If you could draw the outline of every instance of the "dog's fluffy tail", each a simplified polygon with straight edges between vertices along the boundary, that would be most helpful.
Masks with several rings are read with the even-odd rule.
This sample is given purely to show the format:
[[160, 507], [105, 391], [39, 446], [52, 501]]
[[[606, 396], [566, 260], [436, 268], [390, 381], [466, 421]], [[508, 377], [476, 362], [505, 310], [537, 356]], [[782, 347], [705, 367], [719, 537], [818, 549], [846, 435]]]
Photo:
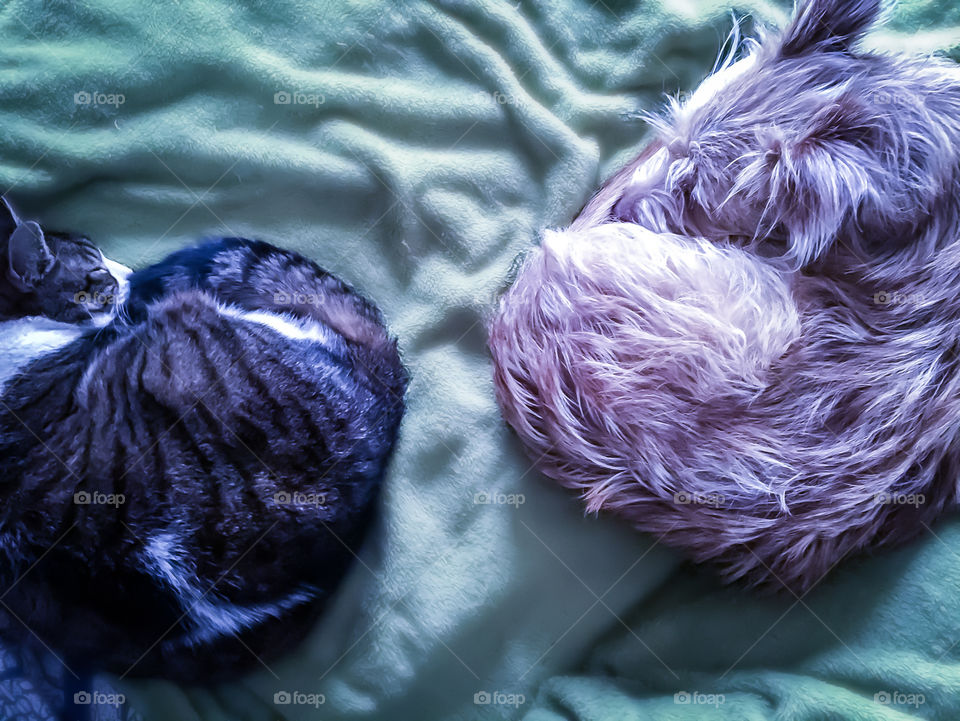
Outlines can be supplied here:
[[[900, 538], [937, 514], [954, 492], [934, 489], [948, 460], [942, 439], [922, 445], [917, 428], [943, 426], [923, 416], [945, 410], [930, 402], [932, 393], [944, 394], [932, 373], [895, 379], [916, 349], [893, 347], [880, 333], [871, 338], [861, 318], [832, 318], [871, 298], [812, 299], [818, 280], [792, 274], [741, 248], [649, 231], [632, 224], [609, 223], [578, 231], [548, 232], [526, 261], [519, 278], [503, 298], [490, 332], [498, 398], [506, 416], [543, 473], [580, 492], [589, 511], [611, 510], [700, 560], [716, 560], [728, 577], [801, 591], [813, 584], [846, 553]], [[882, 392], [862, 393], [857, 377], [884, 385]], [[913, 437], [918, 445], [908, 452], [895, 446]]]

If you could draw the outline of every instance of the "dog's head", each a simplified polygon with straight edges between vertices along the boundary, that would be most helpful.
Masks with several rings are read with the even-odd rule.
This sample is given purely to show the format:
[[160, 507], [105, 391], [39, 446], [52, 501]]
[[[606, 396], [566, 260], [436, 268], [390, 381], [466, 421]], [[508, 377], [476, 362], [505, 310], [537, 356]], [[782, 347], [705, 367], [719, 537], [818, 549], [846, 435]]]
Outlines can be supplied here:
[[960, 144], [960, 71], [947, 61], [890, 56], [858, 51], [859, 40], [879, 16], [880, 0], [810, 0], [783, 34], [748, 42], [683, 103], [673, 102], [664, 116], [651, 119], [658, 133], [654, 145], [627, 181], [612, 211], [615, 218], [639, 223], [651, 229], [719, 239], [756, 240], [780, 251], [798, 265], [810, 263], [838, 245], [871, 257], [948, 235], [959, 219], [956, 204]]

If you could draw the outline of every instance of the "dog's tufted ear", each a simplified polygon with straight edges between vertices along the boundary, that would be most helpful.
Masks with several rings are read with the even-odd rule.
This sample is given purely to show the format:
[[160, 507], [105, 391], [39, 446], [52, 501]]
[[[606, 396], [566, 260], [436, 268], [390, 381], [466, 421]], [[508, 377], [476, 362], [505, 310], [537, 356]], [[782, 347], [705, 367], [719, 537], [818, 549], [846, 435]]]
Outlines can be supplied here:
[[779, 220], [789, 239], [790, 255], [801, 266], [819, 257], [833, 244], [846, 223], [856, 216], [859, 208], [871, 190], [869, 180], [855, 153], [845, 153], [843, 148], [830, 150], [820, 147], [812, 147], [801, 152], [794, 149], [792, 160], [776, 165], [772, 179], [779, 205]]
[[883, 170], [877, 166], [877, 156], [868, 149], [878, 142], [876, 134], [881, 131], [871, 120], [868, 109], [849, 96], [841, 96], [814, 116], [801, 136], [785, 136], [774, 127], [761, 141], [762, 151], [740, 174], [734, 191], [764, 204], [763, 221], [756, 234], [761, 237], [774, 230], [784, 234], [789, 246], [789, 256], [801, 266], [817, 258], [841, 236], [851, 220], [856, 227], [860, 214], [867, 206], [875, 208], [877, 188], [873, 178], [880, 177]]
[[786, 58], [817, 50], [845, 51], [850, 49], [878, 18], [882, 5], [882, 0], [806, 0], [793, 21], [784, 34], [779, 53]]

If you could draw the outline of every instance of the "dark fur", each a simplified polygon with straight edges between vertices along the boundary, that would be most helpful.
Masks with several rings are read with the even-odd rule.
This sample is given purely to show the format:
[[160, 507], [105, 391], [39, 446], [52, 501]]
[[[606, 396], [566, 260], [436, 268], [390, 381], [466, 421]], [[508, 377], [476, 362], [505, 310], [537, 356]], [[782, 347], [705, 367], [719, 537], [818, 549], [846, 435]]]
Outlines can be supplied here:
[[[129, 298], [112, 323], [31, 364], [6, 386], [0, 407], [0, 474], [3, 500], [0, 521], [0, 578], [6, 606], [72, 667], [169, 678], [190, 683], [226, 678], [276, 656], [300, 640], [343, 576], [365, 536], [403, 410], [406, 374], [377, 309], [347, 286], [303, 257], [254, 240], [224, 239], [183, 251], [131, 276]], [[260, 610], [256, 622], [208, 635], [199, 611], [208, 602], [249, 612], [300, 593], [277, 614]], [[327, 329], [328, 342], [290, 339], [266, 326], [223, 313], [224, 306], [239, 311], [263, 311]], [[169, 549], [175, 571], [195, 581], [195, 592], [178, 593], [163, 572], [163, 549]], [[124, 494], [125, 502], [116, 506], [76, 504], [75, 493]], [[32, 635], [15, 621], [7, 625], [17, 641], [32, 643]], [[276, 494], [312, 493], [310, 503], [291, 503]], [[290, 304], [288, 295], [310, 301]]]

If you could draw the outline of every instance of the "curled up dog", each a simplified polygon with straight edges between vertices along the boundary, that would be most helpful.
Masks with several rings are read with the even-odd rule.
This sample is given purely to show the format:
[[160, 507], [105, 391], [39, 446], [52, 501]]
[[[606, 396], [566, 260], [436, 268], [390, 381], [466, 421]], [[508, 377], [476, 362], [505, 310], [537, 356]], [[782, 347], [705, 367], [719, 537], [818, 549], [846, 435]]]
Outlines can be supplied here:
[[809, 0], [783, 33], [747, 41], [685, 102], [650, 120], [655, 134], [645, 152], [601, 189], [568, 229], [546, 232], [540, 247], [531, 252], [490, 325], [498, 396], [507, 418], [544, 474], [579, 492], [588, 510], [613, 512], [700, 561], [714, 562], [727, 579], [802, 593], [848, 556], [907, 541], [956, 503], [960, 445], [960, 69], [944, 59], [868, 53], [858, 43], [882, 12], [878, 1]]

